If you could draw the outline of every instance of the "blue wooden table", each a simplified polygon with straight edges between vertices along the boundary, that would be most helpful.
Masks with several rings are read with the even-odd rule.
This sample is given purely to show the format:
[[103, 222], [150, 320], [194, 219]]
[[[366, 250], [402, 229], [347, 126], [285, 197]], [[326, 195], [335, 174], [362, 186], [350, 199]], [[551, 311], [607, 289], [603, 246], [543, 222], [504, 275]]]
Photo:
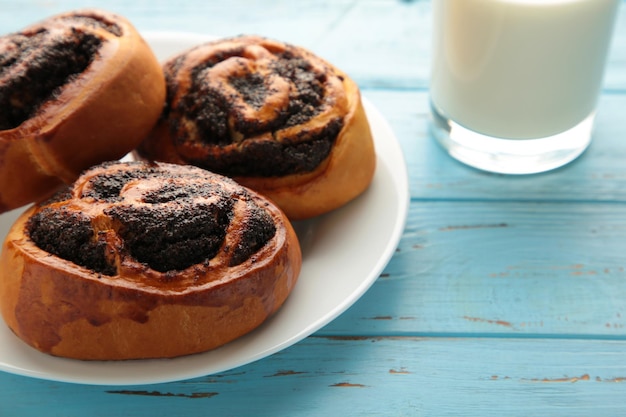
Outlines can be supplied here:
[[5, 34], [54, 13], [93, 4], [127, 16], [141, 31], [187, 31], [223, 36], [254, 32], [308, 47], [351, 74], [367, 97], [387, 118], [404, 151], [409, 173], [411, 202], [406, 228], [394, 257], [368, 292], [341, 316], [303, 341], [266, 358], [221, 373], [177, 382], [136, 386], [110, 386], [71, 384], [0, 373], [0, 416], [313, 416], [531, 416], [626, 416], [626, 3], [621, 8], [597, 117], [595, 137], [590, 149], [574, 163], [550, 173], [519, 177], [488, 174], [468, 168], [447, 157], [428, 133], [428, 79], [430, 55], [431, 4], [427, 1], [369, 0], [321, 0], [261, 2], [240, 0], [227, 2], [189, 1], [36, 1], [0, 0], [0, 30]]

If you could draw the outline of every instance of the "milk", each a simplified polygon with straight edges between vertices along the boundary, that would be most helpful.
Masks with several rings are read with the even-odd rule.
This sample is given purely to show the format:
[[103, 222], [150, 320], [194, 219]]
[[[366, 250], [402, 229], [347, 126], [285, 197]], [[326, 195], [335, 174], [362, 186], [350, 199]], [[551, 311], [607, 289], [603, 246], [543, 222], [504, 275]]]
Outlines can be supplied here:
[[476, 132], [495, 137], [513, 139], [541, 138], [557, 134], [575, 126], [593, 113], [601, 87], [605, 63], [616, 15], [620, 0], [434, 0], [434, 36], [431, 87], [431, 100], [440, 113], [462, 126]]

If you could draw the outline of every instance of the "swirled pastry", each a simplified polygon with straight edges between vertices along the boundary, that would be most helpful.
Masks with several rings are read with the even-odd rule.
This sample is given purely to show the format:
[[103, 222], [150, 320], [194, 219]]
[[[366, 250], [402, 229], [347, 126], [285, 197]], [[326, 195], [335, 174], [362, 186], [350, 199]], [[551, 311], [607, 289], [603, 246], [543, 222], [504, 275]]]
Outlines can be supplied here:
[[231, 177], [274, 200], [292, 220], [316, 216], [342, 206], [363, 192], [371, 182], [375, 167], [375, 153], [369, 125], [362, 105], [359, 88], [346, 74], [303, 48], [256, 36], [240, 36], [199, 45], [172, 58], [164, 64], [167, 87], [167, 104], [156, 130], [140, 145], [139, 154], [143, 158], [196, 165]]
[[111, 162], [96, 166], [82, 174], [73, 186], [25, 212], [15, 223], [7, 236], [0, 257], [0, 311], [9, 327], [24, 341], [43, 352], [70, 358], [107, 360], [174, 357], [208, 350], [226, 343], [256, 328], [281, 306], [294, 286], [301, 268], [301, 253], [296, 235], [283, 212], [263, 197], [222, 176], [195, 167], [161, 163]]
[[64, 182], [69, 183], [75, 180], [82, 170], [101, 162], [119, 158], [136, 147], [157, 121], [165, 98], [165, 81], [160, 65], [150, 48], [131, 24], [123, 17], [102, 11], [84, 10], [54, 16], [19, 32], [0, 37], [0, 212], [15, 208], [44, 197]]

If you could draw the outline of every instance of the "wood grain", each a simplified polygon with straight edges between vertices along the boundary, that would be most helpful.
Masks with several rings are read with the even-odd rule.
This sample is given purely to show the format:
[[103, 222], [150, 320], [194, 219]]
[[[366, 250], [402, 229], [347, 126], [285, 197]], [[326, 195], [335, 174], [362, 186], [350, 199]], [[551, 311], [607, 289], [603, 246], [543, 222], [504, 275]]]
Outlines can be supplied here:
[[66, 417], [123, 415], [127, 417], [160, 416], [231, 416], [250, 415], [251, 409], [256, 416], [311, 416], [344, 415], [365, 416], [520, 416], [536, 415], [557, 416], [622, 415], [626, 375], [623, 359], [626, 354], [626, 342], [568, 340], [476, 338], [424, 338], [408, 337], [336, 338], [312, 337], [280, 353], [261, 361], [220, 374], [168, 384], [123, 387], [77, 386], [1, 374], [2, 396], [0, 415], [6, 416], [62, 416]]
[[599, 336], [626, 339], [626, 263], [622, 246], [626, 239], [626, 219], [622, 205], [583, 203], [492, 201], [416, 201], [412, 202], [406, 229], [395, 256], [372, 288], [346, 313], [322, 330], [322, 334], [390, 335], [395, 334], [418, 335], [490, 335], [579, 337], [583, 338]]

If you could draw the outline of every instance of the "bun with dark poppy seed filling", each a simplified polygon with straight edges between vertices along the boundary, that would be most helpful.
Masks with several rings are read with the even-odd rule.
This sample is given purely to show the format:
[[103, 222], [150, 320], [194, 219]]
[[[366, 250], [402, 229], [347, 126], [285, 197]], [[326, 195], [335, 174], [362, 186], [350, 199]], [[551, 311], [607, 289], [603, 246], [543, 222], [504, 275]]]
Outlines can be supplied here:
[[83, 170], [98, 163], [119, 158], [134, 149], [153, 127], [162, 111], [165, 95], [165, 82], [161, 67], [152, 50], [127, 19], [114, 14], [96, 10], [82, 10], [54, 16], [21, 31], [0, 37], [0, 213], [44, 198], [62, 184], [74, 181]]
[[256, 36], [241, 36], [205, 43], [174, 56], [164, 64], [167, 87], [167, 103], [157, 127], [138, 149], [138, 155], [145, 159], [195, 165], [230, 177], [275, 201], [291, 219], [301, 219], [317, 216], [346, 204], [369, 187], [375, 168], [375, 152], [371, 132], [356, 83], [339, 69], [303, 48]]
[[297, 237], [285, 214], [267, 199], [227, 178], [195, 167], [162, 163], [110, 162], [88, 169], [72, 186], [26, 211], [13, 225], [5, 240], [0, 257], [0, 312], [11, 330], [26, 343], [43, 352], [57, 356], [88, 360], [110, 360], [175, 357], [213, 349], [252, 331], [280, 308], [295, 285], [300, 271], [302, 259]]

